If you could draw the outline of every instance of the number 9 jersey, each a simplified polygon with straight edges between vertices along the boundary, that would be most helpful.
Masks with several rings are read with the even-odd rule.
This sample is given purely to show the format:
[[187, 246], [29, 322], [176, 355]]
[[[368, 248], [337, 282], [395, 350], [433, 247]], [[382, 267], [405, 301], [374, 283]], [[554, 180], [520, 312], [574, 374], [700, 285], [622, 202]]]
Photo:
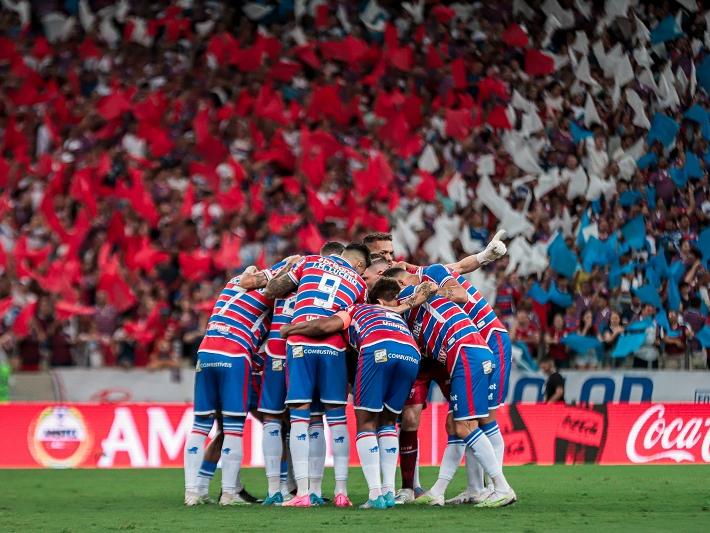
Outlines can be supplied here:
[[[357, 303], [365, 303], [367, 295], [366, 283], [345, 259], [333, 255], [324, 257], [316, 255], [310, 255], [301, 259], [288, 273], [292, 281], [298, 285], [292, 323], [296, 324], [314, 319], [331, 316], [340, 310], [345, 309]], [[339, 350], [345, 350], [345, 342], [341, 334], [320, 340], [294, 336], [289, 338], [288, 344], [323, 344]]]

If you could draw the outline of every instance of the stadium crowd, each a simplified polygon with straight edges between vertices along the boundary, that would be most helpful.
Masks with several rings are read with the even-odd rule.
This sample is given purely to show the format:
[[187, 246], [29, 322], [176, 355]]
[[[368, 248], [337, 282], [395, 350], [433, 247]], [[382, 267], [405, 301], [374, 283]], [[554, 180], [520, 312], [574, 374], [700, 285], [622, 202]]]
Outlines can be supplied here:
[[3, 0], [0, 15], [0, 143], [0, 348], [19, 370], [65, 365], [174, 367], [195, 356], [215, 297], [228, 278], [252, 263], [262, 267], [291, 254], [317, 251], [325, 240], [352, 241], [372, 231], [392, 232], [397, 256], [414, 264], [451, 261], [480, 250], [499, 226], [507, 231], [509, 256], [478, 273], [474, 280], [508, 324], [525, 368], [543, 353], [551, 355], [560, 367], [655, 366], [707, 368], [710, 236], [710, 188], [706, 166], [710, 161], [710, 16], [693, 1], [501, 1], [496, 3], [296, 1], [237, 3], [177, 1], [136, 2]]

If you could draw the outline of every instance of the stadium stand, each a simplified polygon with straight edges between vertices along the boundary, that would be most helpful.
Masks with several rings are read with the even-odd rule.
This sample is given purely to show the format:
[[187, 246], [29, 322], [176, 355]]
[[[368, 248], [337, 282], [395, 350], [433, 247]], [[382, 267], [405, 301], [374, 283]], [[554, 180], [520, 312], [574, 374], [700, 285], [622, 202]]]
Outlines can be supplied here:
[[549, 352], [561, 366], [588, 368], [620, 365], [707, 368], [709, 329], [710, 188], [707, 167], [710, 162], [710, 21], [694, 2], [447, 2], [144, 2], [3, 0], [0, 18], [0, 349], [17, 370], [73, 365], [171, 368], [193, 358], [215, 295], [230, 276], [251, 264], [266, 266], [292, 253], [315, 252], [325, 240], [350, 241], [370, 231], [393, 231], [396, 253], [411, 263], [449, 262], [480, 249], [499, 226], [508, 232], [509, 255], [474, 278], [512, 328], [521, 365], [534, 366], [536, 357]]

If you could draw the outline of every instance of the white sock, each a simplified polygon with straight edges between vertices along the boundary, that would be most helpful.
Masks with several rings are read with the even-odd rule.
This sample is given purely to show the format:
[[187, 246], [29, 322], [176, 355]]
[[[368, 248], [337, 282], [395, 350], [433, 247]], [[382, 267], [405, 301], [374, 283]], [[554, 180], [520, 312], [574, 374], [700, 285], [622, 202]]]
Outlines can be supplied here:
[[415, 489], [420, 488], [421, 488], [421, 484], [419, 476], [419, 442], [418, 440], [417, 451], [417, 456], [413, 481], [413, 485]]
[[465, 450], [465, 459], [467, 478], [467, 490], [471, 493], [478, 493], [482, 491], [484, 487], [484, 473], [483, 469], [475, 456], [473, 449], [466, 447]]
[[357, 433], [356, 442], [356, 446], [362, 470], [369, 489], [369, 499], [373, 500], [382, 494], [381, 489], [382, 488], [380, 466], [380, 452], [377, 438], [374, 432], [370, 431], [363, 431]]
[[265, 468], [265, 472], [268, 484], [268, 497], [279, 491], [280, 484], [281, 464], [283, 449], [281, 430], [281, 422], [276, 420], [266, 420], [263, 425], [262, 446]]
[[326, 419], [330, 428], [333, 444], [334, 469], [335, 479], [335, 494], [342, 494], [347, 495], [347, 486], [349, 459], [349, 436], [346, 422], [345, 407], [330, 409], [326, 410]]
[[222, 447], [221, 459], [222, 471], [222, 489], [224, 493], [237, 493], [241, 487], [239, 477], [243, 454], [243, 434], [244, 417], [224, 417], [223, 423], [224, 427], [224, 441]]
[[377, 429], [377, 434], [380, 457], [380, 464], [382, 479], [382, 494], [386, 494], [390, 492], [394, 493], [397, 463], [399, 452], [399, 441], [397, 432], [395, 426], [382, 426]]
[[493, 421], [489, 423], [482, 425], [481, 428], [488, 438], [492, 445], [498, 462], [502, 467], [504, 459], [505, 446], [501, 431], [496, 421]]
[[309, 437], [309, 464], [308, 468], [309, 484], [309, 492], [322, 498], [322, 482], [325, 464], [326, 448], [326, 444], [323, 421], [311, 421], [308, 431]]
[[184, 452], [184, 465], [185, 487], [186, 491], [198, 492], [199, 486], [198, 473], [203, 460], [205, 451], [204, 444], [207, 437], [207, 433], [203, 433], [201, 429], [193, 429], [186, 440]]
[[297, 486], [297, 496], [303, 496], [308, 494], [309, 441], [308, 438], [308, 428], [310, 417], [310, 413], [308, 409], [291, 409], [290, 413], [291, 423], [291, 427], [289, 439], [289, 445], [291, 457], [291, 463]]
[[429, 491], [430, 494], [435, 496], [444, 495], [447, 488], [458, 468], [464, 455], [465, 447], [463, 441], [454, 435], [450, 435], [442, 458], [437, 481]]
[[494, 450], [489, 440], [480, 428], [477, 428], [464, 439], [466, 445], [472, 449], [476, 458], [483, 468], [486, 474], [492, 479], [494, 486], [497, 491], [504, 492], [510, 491], [510, 487], [502, 472], [502, 468], [496, 459]]

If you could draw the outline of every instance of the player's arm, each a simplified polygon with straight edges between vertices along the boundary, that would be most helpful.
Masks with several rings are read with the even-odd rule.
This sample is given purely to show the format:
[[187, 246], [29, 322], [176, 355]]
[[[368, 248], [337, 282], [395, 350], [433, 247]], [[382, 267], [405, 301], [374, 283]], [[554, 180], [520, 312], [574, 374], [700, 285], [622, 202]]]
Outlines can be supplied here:
[[340, 331], [347, 327], [339, 312], [338, 314], [325, 318], [321, 318], [296, 324], [283, 325], [280, 330], [281, 337], [286, 338], [293, 335], [301, 335], [309, 337], [319, 337], [331, 335]]
[[302, 267], [303, 259], [299, 256], [292, 256], [287, 259], [286, 265], [283, 266], [273, 278], [268, 281], [264, 290], [264, 295], [268, 298], [275, 299], [295, 290], [298, 287], [297, 278], [289, 273], [297, 269], [300, 264]]
[[499, 230], [481, 253], [471, 255], [466, 257], [457, 262], [448, 264], [446, 266], [457, 273], [464, 274], [472, 272], [483, 266], [500, 258], [507, 253], [507, 248], [505, 244], [502, 240], [505, 236], [505, 230]]
[[466, 303], [468, 300], [468, 292], [454, 279], [449, 279], [436, 291], [438, 295], [442, 296], [456, 303]]
[[415, 293], [411, 296], [405, 299], [402, 303], [395, 307], [389, 308], [394, 312], [401, 314], [426, 302], [429, 297], [437, 291], [438, 287], [434, 282], [424, 282], [416, 287]]
[[558, 385], [555, 390], [551, 397], [547, 400], [547, 403], [554, 403], [559, 401], [563, 399], [564, 393], [564, 388], [562, 385]]
[[[250, 266], [240, 275], [239, 287], [250, 290], [265, 288], [273, 274], [268, 270], [259, 270], [254, 266]], [[286, 273], [292, 266], [294, 264], [302, 258], [298, 254], [285, 259], [285, 263], [274, 275], [276, 276], [283, 272]]]

